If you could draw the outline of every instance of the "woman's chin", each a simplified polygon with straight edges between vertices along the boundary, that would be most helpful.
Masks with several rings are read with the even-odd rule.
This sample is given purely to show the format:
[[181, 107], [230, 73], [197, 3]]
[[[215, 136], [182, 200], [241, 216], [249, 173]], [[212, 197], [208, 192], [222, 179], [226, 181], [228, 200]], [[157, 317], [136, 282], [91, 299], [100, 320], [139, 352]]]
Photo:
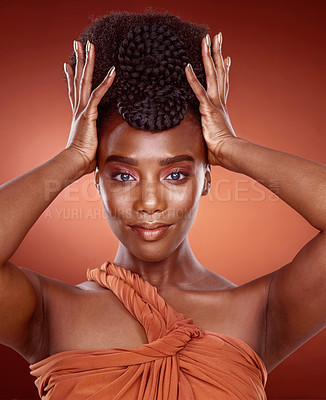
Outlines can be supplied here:
[[114, 232], [119, 240], [120, 244], [118, 252], [120, 256], [124, 255], [128, 257], [127, 253], [132, 258], [136, 258], [139, 260], [146, 262], [160, 262], [168, 258], [179, 249], [181, 245], [188, 236], [180, 236], [175, 230], [175, 226], [173, 223], [167, 231], [158, 237], [151, 237], [143, 236], [137, 232], [134, 232], [130, 227], [121, 234], [121, 232]]
[[159, 262], [164, 260], [171, 256], [175, 252], [179, 246], [171, 246], [171, 244], [164, 246], [160, 245], [157, 241], [156, 246], [154, 243], [147, 242], [145, 245], [133, 247], [127, 247], [127, 251], [129, 251], [133, 256], [142, 261], [149, 262]]
[[153, 262], [151, 263], [163, 261], [164, 259], [168, 258], [170, 254], [164, 252], [160, 253], [159, 253], [156, 251], [144, 251], [140, 252], [138, 248], [138, 250], [136, 253], [134, 252], [131, 253], [138, 259], [142, 261], [149, 262]]

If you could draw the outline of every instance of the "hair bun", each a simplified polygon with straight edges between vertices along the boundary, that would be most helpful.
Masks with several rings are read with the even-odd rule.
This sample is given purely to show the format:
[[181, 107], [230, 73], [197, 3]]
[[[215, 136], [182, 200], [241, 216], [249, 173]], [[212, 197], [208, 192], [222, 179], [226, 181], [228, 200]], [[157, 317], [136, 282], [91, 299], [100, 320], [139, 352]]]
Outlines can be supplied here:
[[154, 24], [150, 25], [136, 26], [126, 34], [118, 50], [119, 72], [117, 76], [119, 84], [117, 86], [117, 105], [120, 115], [132, 126], [139, 129], [155, 132], [168, 129], [180, 123], [183, 119], [187, 110], [185, 87], [188, 83], [184, 71], [188, 61], [184, 47], [184, 43], [173, 33], [165, 27]]

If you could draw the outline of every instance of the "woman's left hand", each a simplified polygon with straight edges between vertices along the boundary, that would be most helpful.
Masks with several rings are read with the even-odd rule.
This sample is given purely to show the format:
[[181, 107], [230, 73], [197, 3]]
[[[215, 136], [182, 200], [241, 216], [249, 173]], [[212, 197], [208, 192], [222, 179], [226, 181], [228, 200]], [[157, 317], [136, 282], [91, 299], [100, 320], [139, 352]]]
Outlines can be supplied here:
[[207, 87], [207, 92], [198, 80], [193, 70], [189, 65], [185, 68], [188, 81], [199, 102], [199, 110], [201, 114], [201, 122], [203, 135], [208, 148], [208, 160], [211, 165], [221, 165], [220, 153], [220, 149], [222, 145], [226, 140], [235, 138], [236, 136], [231, 124], [226, 105], [229, 88], [229, 73], [231, 61], [230, 56], [223, 60], [221, 48], [222, 40], [222, 35], [220, 32], [219, 35], [215, 35], [213, 39], [212, 56], [211, 51], [211, 41], [208, 34], [202, 41], [202, 54], [206, 77]]

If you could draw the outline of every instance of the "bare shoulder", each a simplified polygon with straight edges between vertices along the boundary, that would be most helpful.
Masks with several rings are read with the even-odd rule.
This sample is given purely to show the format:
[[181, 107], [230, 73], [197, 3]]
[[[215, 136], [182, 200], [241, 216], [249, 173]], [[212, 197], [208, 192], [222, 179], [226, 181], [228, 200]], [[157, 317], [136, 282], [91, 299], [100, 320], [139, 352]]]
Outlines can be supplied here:
[[241, 285], [238, 285], [233, 282], [214, 272], [209, 270], [207, 270], [205, 277], [194, 285], [192, 289], [195, 290], [202, 291], [208, 294], [211, 294], [212, 298], [221, 297], [228, 297], [234, 301], [238, 298], [243, 301], [245, 297], [250, 301], [259, 301], [265, 298], [268, 294], [272, 277], [272, 273], [254, 279]]
[[187, 305], [178, 305], [180, 310], [184, 307], [189, 316], [193, 316], [194, 321], [197, 325], [206, 330], [231, 336], [239, 339], [247, 343], [263, 360], [265, 355], [266, 337], [266, 315], [269, 291], [272, 274], [265, 275], [239, 286], [231, 282], [217, 274], [213, 272], [208, 275], [206, 280], [202, 282], [201, 287], [194, 295], [187, 296]]
[[[79, 291], [80, 289], [83, 284], [78, 285], [74, 285], [58, 279], [53, 278], [48, 276], [31, 270], [23, 267], [18, 267], [27, 277], [33, 285], [38, 295], [38, 303], [42, 302], [44, 306], [48, 300], [52, 300], [56, 298], [61, 299], [61, 296], [66, 296], [73, 295]], [[85, 281], [84, 284], [88, 284]]]
[[270, 273], [263, 276], [254, 279], [244, 284], [237, 286], [236, 290], [233, 290], [233, 294], [240, 299], [246, 298], [250, 301], [256, 302], [256, 301], [260, 302], [263, 300], [268, 300], [268, 296], [271, 282], [273, 273]]
[[251, 319], [252, 323], [252, 327], [257, 326], [261, 328], [262, 324], [266, 322], [261, 319], [265, 318], [271, 280], [273, 274], [267, 274], [241, 285], [230, 284], [222, 290], [216, 289], [218, 290], [213, 291], [213, 298], [221, 300], [226, 307], [229, 316], [228, 320], [232, 324], [240, 326], [238, 322], [243, 321], [244, 324], [248, 324]]
[[227, 303], [227, 327], [229, 335], [240, 339], [249, 345], [260, 357], [265, 363], [266, 351], [266, 344], [267, 314], [269, 294], [272, 274], [267, 274], [228, 291], [226, 305]]
[[28, 362], [32, 363], [49, 355], [49, 344], [53, 329], [49, 326], [53, 324], [53, 316], [58, 315], [58, 320], [60, 314], [65, 315], [65, 309], [71, 309], [72, 305], [78, 303], [78, 294], [83, 292], [82, 287], [88, 285], [89, 290], [93, 286], [95, 291], [95, 286], [90, 282], [75, 286], [71, 284], [42, 274], [23, 267], [18, 267], [26, 276], [33, 286], [36, 294], [36, 307], [29, 324], [29, 328], [28, 337], [23, 347], [13, 349], [23, 356]]

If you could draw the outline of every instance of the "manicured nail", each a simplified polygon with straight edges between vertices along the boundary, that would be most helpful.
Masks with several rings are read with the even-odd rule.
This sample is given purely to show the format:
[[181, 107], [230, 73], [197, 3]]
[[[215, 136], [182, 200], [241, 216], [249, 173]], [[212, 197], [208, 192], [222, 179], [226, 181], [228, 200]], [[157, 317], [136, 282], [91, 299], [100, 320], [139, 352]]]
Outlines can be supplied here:
[[113, 75], [111, 74], [113, 74], [115, 70], [115, 66], [111, 67], [108, 73], [108, 75], [109, 77]]
[[73, 42], [75, 52], [77, 53], [78, 49], [78, 44], [76, 40], [74, 40], [74, 44]]
[[90, 42], [88, 39], [86, 46], [86, 51], [88, 54], [90, 47]]
[[189, 62], [187, 65], [187, 67], [191, 73], [194, 73], [192, 66]]
[[229, 68], [231, 64], [231, 58], [229, 55], [226, 60], [226, 63]]
[[211, 41], [210, 36], [208, 33], [206, 36], [206, 42], [209, 49], [210, 49], [211, 45]]
[[64, 71], [67, 75], [68, 74], [68, 70], [67, 65], [68, 64], [64, 63]]
[[218, 41], [221, 46], [222, 43], [222, 33], [220, 32], [217, 37]]

